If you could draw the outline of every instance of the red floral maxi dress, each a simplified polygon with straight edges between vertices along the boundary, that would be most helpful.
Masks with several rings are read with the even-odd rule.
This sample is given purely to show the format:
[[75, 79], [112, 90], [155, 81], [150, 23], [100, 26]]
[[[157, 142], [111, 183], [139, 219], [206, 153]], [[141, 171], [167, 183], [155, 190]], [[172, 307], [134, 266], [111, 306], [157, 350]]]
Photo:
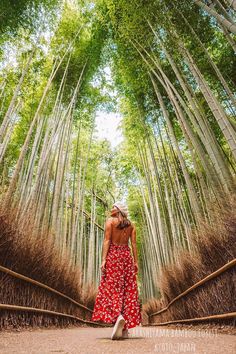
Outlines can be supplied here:
[[138, 294], [137, 282], [136, 277], [133, 259], [129, 245], [116, 245], [111, 242], [106, 258], [105, 272], [102, 272], [100, 285], [99, 285], [92, 316], [92, 321], [98, 321], [100, 320], [107, 323], [115, 323], [119, 315], [122, 314], [126, 322], [123, 329], [133, 328], [141, 323], [141, 309]]

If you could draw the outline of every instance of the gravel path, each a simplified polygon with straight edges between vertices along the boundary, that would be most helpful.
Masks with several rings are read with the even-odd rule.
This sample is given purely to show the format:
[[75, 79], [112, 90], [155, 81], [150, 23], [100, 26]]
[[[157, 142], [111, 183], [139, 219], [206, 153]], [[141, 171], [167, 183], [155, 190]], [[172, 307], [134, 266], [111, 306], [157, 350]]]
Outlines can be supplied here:
[[173, 354], [177, 353], [192, 354], [236, 354], [236, 336], [225, 334], [219, 334], [214, 330], [206, 330], [202, 331], [170, 329], [164, 326], [160, 327], [141, 327], [141, 326], [129, 330], [130, 334], [130, 338], [116, 341], [110, 339], [112, 328], [99, 328], [83, 327], [64, 329], [41, 329], [29, 331], [13, 332], [4, 332], [0, 333], [0, 354], [22, 353], [33, 354], [63, 353], [72, 354], [127, 354], [150, 353]]

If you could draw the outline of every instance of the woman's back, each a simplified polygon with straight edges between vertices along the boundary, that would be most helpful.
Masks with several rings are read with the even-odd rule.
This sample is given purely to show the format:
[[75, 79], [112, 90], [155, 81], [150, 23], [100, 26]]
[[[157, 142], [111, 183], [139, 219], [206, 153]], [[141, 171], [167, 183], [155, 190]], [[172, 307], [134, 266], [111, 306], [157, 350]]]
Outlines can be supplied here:
[[118, 218], [114, 217], [111, 217], [111, 223], [112, 227], [111, 238], [112, 243], [118, 245], [127, 245], [130, 237], [132, 233], [133, 227], [132, 222], [129, 226], [122, 229], [117, 228], [117, 226], [119, 223], [119, 222]]

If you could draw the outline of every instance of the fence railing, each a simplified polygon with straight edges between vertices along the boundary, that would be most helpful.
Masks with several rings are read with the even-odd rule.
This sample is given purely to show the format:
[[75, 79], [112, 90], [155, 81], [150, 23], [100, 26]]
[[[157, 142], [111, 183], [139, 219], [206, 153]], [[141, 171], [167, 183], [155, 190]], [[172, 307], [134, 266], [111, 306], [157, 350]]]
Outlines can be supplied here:
[[[0, 271], [11, 276], [47, 290], [52, 293], [56, 294], [56, 295], [65, 299], [89, 313], [93, 313], [93, 310], [78, 302], [73, 299], [67, 295], [62, 293], [57, 290], [50, 287], [40, 282], [18, 273], [12, 270], [2, 266], [0, 266]], [[149, 318], [155, 316], [168, 310], [171, 305], [179, 299], [183, 297], [193, 290], [198, 287], [221, 274], [236, 265], [236, 259], [234, 259], [229, 262], [220, 268], [204, 278], [180, 294], [169, 302], [165, 307], [158, 311], [153, 313], [148, 316]], [[5, 310], [25, 311], [32, 312], [42, 313], [70, 318], [77, 320], [84, 323], [96, 325], [101, 326], [109, 326], [109, 324], [105, 324], [91, 321], [83, 319], [79, 317], [64, 313], [44, 309], [29, 307], [20, 306], [5, 304], [0, 304], [0, 309]], [[150, 326], [160, 325], [189, 322], [210, 320], [208, 319], [236, 318], [236, 312], [215, 315], [196, 318], [173, 320], [160, 323], [149, 323]]]
[[144, 326], [160, 326], [169, 324], [182, 323], [205, 321], [217, 319], [225, 319], [236, 318], [236, 312], [232, 312], [228, 313], [214, 315], [201, 317], [184, 319], [174, 320], [158, 323], [149, 323], [146, 325]]
[[31, 307], [20, 306], [5, 304], [0, 304], [0, 309], [5, 310], [21, 311], [38, 313], [59, 316], [73, 319], [83, 323], [107, 327], [108, 326], [107, 324], [99, 323], [83, 319], [79, 317], [69, 314], [58, 312], [50, 310], [37, 308]]
[[49, 291], [50, 292], [54, 293], [57, 295], [66, 299], [74, 304], [79, 307], [82, 308], [87, 311], [93, 312], [93, 310], [79, 303], [73, 299], [66, 295], [44, 284], [40, 282], [23, 275], [13, 271], [9, 269], [2, 266], [0, 266], [0, 271], [19, 279], [35, 285], [39, 287], [43, 288]]
[[[93, 310], [78, 302], [73, 299], [67, 295], [62, 293], [57, 290], [52, 288], [47, 285], [26, 276], [18, 273], [12, 270], [2, 266], [0, 266], [0, 271], [13, 277], [24, 281], [39, 287], [45, 289], [50, 292], [55, 294], [60, 297], [65, 299], [87, 312], [91, 313], [94, 311]], [[0, 309], [20, 311], [36, 312], [66, 317], [75, 319], [76, 320], [86, 323], [91, 324], [102, 326], [109, 326], [106, 324], [104, 324], [96, 322], [86, 320], [72, 315], [49, 310], [30, 307], [19, 306], [6, 304], [0, 304]]]
[[236, 259], [233, 259], [233, 260], [229, 262], [217, 270], [207, 276], [201, 280], [196, 283], [192, 286], [177, 296], [173, 299], [162, 309], [149, 315], [149, 317], [159, 314], [166, 311], [171, 305], [179, 299], [183, 297], [191, 291], [205, 283], [214, 278], [218, 276], [230, 268], [231, 268], [236, 265]]
[[[222, 273], [235, 266], [236, 264], [236, 259], [233, 259], [217, 270], [207, 276], [190, 287], [170, 301], [165, 307], [156, 312], [152, 313], [148, 315], [148, 319], [153, 316], [155, 316], [164, 312], [167, 311], [170, 306], [174, 303], [181, 298], [185, 296], [190, 292], [198, 287], [212, 279], [217, 277], [222, 274]], [[212, 319], [231, 318], [235, 318], [236, 316], [236, 312], [230, 312], [232, 313], [227, 313], [221, 314], [202, 317], [198, 318], [182, 319], [170, 321], [159, 323], [152, 323], [154, 324], [149, 323], [149, 325], [162, 325], [174, 323], [189, 322], [199, 321], [202, 320], [202, 321]]]

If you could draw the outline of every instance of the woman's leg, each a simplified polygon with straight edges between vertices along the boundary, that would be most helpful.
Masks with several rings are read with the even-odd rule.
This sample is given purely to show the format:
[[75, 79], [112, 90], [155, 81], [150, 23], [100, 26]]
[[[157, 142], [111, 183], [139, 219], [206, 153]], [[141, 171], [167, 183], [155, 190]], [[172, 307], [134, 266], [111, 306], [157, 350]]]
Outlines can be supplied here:
[[133, 261], [131, 254], [128, 254], [126, 259], [125, 270], [124, 281], [124, 285], [123, 308], [123, 316], [126, 322], [124, 329], [133, 328], [141, 323], [141, 313], [140, 304], [138, 296], [138, 292], [137, 281]]

